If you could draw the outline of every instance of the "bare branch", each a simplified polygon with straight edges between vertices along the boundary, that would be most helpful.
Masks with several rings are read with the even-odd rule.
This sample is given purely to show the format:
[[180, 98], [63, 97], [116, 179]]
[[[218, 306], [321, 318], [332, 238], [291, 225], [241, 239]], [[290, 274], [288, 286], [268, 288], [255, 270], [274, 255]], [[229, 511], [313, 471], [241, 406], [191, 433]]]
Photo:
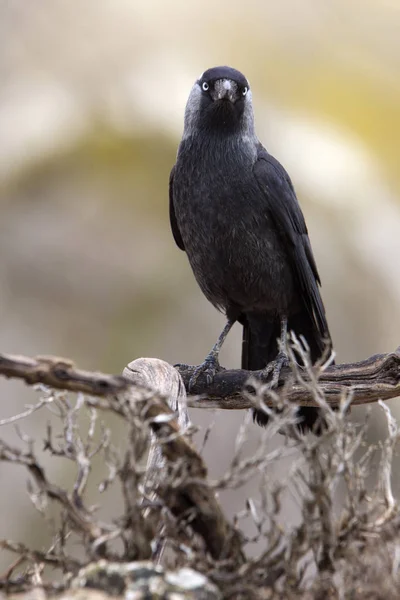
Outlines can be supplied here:
[[[167, 473], [163, 473], [163, 479], [157, 487], [157, 493], [175, 516], [185, 519], [191, 514], [190, 526], [204, 539], [208, 551], [215, 558], [233, 559], [236, 564], [243, 564], [244, 558], [241, 549], [241, 542], [239, 534], [226, 519], [214, 494], [206, 482], [207, 470], [203, 460], [187, 437], [182, 434], [180, 426], [174, 417], [174, 413], [161, 398], [155, 397], [143, 407], [143, 416], [148, 422], [152, 431], [157, 438], [162, 455], [167, 465], [174, 470], [174, 484], [169, 478]], [[139, 367], [141, 380], [144, 376], [150, 384], [157, 383], [157, 389], [176, 394], [180, 385], [175, 369], [163, 361], [146, 359], [145, 364], [138, 362], [131, 363], [123, 373], [137, 381]]]
[[[71, 498], [63, 488], [49, 482], [42, 467], [40, 465], [31, 451], [24, 453], [18, 449], [14, 449], [3, 441], [0, 441], [0, 460], [25, 466], [31, 474], [39, 489], [43, 493], [49, 498], [58, 502], [65, 510], [73, 527], [87, 535], [93, 541], [105, 533], [102, 527], [92, 519], [90, 513], [86, 509], [80, 499], [76, 497]], [[110, 531], [107, 527], [105, 531]]]
[[[132, 382], [133, 384], [152, 389], [162, 397], [166, 398], [168, 405], [173, 413], [176, 413], [178, 423], [182, 433], [190, 426], [190, 421], [187, 409], [186, 396], [186, 391], [179, 373], [167, 363], [163, 361], [155, 359], [146, 359], [140, 358], [128, 364], [123, 371], [124, 376]], [[159, 478], [159, 473], [165, 466], [165, 462], [155, 434], [152, 434], [152, 441], [147, 464], [146, 475], [147, 480], [155, 479]]]
[[43, 398], [36, 404], [27, 406], [26, 410], [20, 413], [7, 418], [1, 419], [0, 422], [0, 426], [7, 425], [11, 424], [28, 417], [35, 412], [39, 410], [45, 406], [49, 404], [54, 401], [54, 396], [50, 395], [50, 396]]
[[395, 498], [393, 494], [391, 481], [392, 477], [392, 467], [395, 448], [400, 436], [397, 423], [390, 411], [389, 407], [385, 405], [382, 401], [379, 401], [380, 407], [384, 410], [387, 421], [388, 429], [388, 437], [384, 444], [381, 460], [380, 479], [380, 483], [386, 506], [385, 514], [380, 518], [379, 523], [385, 522], [395, 509], [396, 505]]
[[[166, 398], [169, 407], [177, 416], [178, 424], [183, 434], [189, 427], [190, 423], [186, 401], [186, 391], [179, 373], [166, 362], [154, 359], [150, 360], [140, 358], [128, 364], [123, 373], [133, 383], [152, 388], [158, 393]], [[145, 496], [143, 499], [153, 504], [157, 499], [156, 486], [164, 480], [167, 469], [160, 445], [155, 434], [151, 431], [151, 442], [148, 457], [144, 485]], [[153, 559], [159, 562], [166, 547], [165, 526], [161, 526], [157, 535], [158, 540], [153, 553]], [[148, 507], [144, 512], [144, 518], [152, 518], [154, 512]], [[172, 416], [166, 416], [168, 420]]]
[[20, 378], [30, 385], [41, 383], [53, 388], [81, 392], [96, 396], [107, 396], [113, 394], [118, 394], [128, 389], [129, 383], [123, 376], [109, 375], [101, 373], [84, 371], [76, 368], [73, 362], [68, 359], [51, 356], [40, 356], [33, 358], [18, 355], [0, 354], [0, 374], [8, 378]]
[[[153, 548], [168, 539], [168, 560], [179, 566], [192, 567], [218, 584], [223, 598], [316, 598], [331, 597], [378, 598], [398, 598], [400, 593], [399, 512], [391, 485], [392, 463], [399, 432], [392, 416], [386, 411], [389, 435], [380, 449], [381, 469], [372, 490], [369, 472], [374, 449], [367, 445], [366, 424], [362, 428], [347, 420], [348, 405], [399, 394], [400, 352], [377, 356], [357, 364], [332, 367], [327, 363], [311, 366], [306, 346], [299, 340], [293, 340], [293, 353], [302, 359], [307, 368], [300, 367], [293, 361], [277, 390], [270, 390], [258, 373], [236, 371], [219, 373], [213, 386], [196, 389], [225, 409], [233, 397], [237, 408], [247, 408], [257, 403], [271, 412], [269, 426], [261, 432], [260, 441], [250, 457], [245, 450], [253, 426], [249, 414], [241, 428], [228, 469], [217, 481], [209, 481], [205, 464], [190, 439], [191, 430], [187, 419], [184, 387], [178, 371], [164, 362], [146, 358], [130, 363], [116, 387], [109, 385], [107, 394], [98, 382], [114, 376], [83, 372], [58, 358], [34, 361], [16, 356], [19, 376], [28, 381], [33, 363], [37, 366], [33, 380], [43, 377], [44, 386], [54, 377], [53, 367], [64, 369], [65, 379], [57, 381], [60, 387], [80, 391], [81, 383], [91, 396], [78, 395], [75, 403], [66, 392], [53, 392], [55, 415], [62, 423], [62, 435], [53, 442], [52, 428], [48, 425], [44, 448], [55, 456], [70, 459], [76, 467], [75, 481], [66, 489], [53, 485], [34, 454], [34, 441], [26, 435], [20, 438], [27, 445], [25, 452], [0, 442], [0, 460], [23, 465], [32, 475], [35, 484], [30, 496], [49, 525], [48, 498], [61, 506], [54, 521], [52, 546], [46, 551], [31, 550], [25, 545], [3, 540], [0, 547], [19, 556], [0, 579], [0, 589], [26, 589], [29, 585], [46, 587], [44, 565], [70, 572], [63, 581], [64, 588], [80, 566], [83, 573], [112, 564], [111, 574], [115, 573], [116, 564], [141, 564], [141, 573], [150, 563], [131, 563], [151, 556]], [[104, 459], [102, 490], [117, 482], [121, 483], [125, 504], [120, 514], [114, 515], [110, 524], [96, 520], [94, 508], [83, 498], [91, 469], [91, 460], [98, 451]], [[272, 449], [268, 441], [278, 431], [289, 432], [295, 421], [296, 406], [291, 401], [319, 406], [328, 424], [319, 436], [302, 436], [295, 430], [292, 438], [283, 437], [283, 447]], [[214, 493], [242, 486], [252, 477], [259, 478], [259, 490], [244, 502], [231, 524], [222, 511]], [[97, 408], [120, 415], [124, 433], [123, 456], [111, 445], [110, 433], [98, 420]], [[283, 522], [284, 493], [292, 494], [302, 515], [296, 526]], [[146, 479], [144, 463], [152, 430], [154, 447], [158, 446], [160, 460], [152, 463], [153, 473]], [[288, 469], [282, 469], [278, 482], [272, 483], [269, 470], [284, 456], [293, 458]], [[251, 519], [255, 525], [245, 538], [238, 529]], [[338, 490], [344, 491], [343, 506], [334, 506]], [[180, 367], [187, 382], [193, 369]], [[89, 566], [89, 562], [100, 557], [104, 560]], [[207, 407], [207, 400], [199, 400], [201, 407]], [[254, 553], [254, 542], [262, 552]], [[23, 563], [24, 575], [19, 575]]]
[[[375, 402], [400, 396], [400, 347], [393, 353], [376, 355], [357, 363], [342, 364], [330, 366], [319, 373], [318, 382], [319, 389], [328, 404], [338, 405], [351, 389], [352, 395], [352, 405], [357, 405]], [[244, 370], [224, 370], [216, 374], [212, 384], [205, 385], [199, 380], [193, 388], [193, 394], [197, 395], [188, 399], [188, 406], [205, 409], [216, 408], [230, 410], [236, 410], [252, 408], [256, 404], [249, 394], [243, 396], [242, 391], [248, 384], [249, 376], [262, 381], [262, 371], [249, 372]], [[309, 389], [305, 389], [301, 383], [295, 382], [290, 386], [291, 367], [282, 369], [279, 386], [275, 391], [279, 398], [284, 397], [289, 401], [301, 406], [320, 406], [314, 397], [313, 386]], [[187, 388], [195, 368], [187, 365], [176, 365]], [[310, 380], [310, 376], [304, 371], [304, 381]], [[265, 402], [270, 405], [269, 401]]]
[[[352, 389], [352, 405], [371, 403], [400, 396], [400, 346], [394, 353], [375, 355], [357, 363], [340, 364], [327, 367], [319, 372], [319, 388], [327, 403], [335, 405], [339, 404], [345, 393]], [[107, 397], [118, 395], [131, 389], [134, 384], [140, 393], [140, 387], [137, 382], [133, 384], [125, 372], [125, 376], [120, 376], [80, 370], [70, 360], [51, 356], [33, 358], [4, 354], [0, 354], [0, 375], [22, 379], [30, 385], [41, 383], [53, 388], [86, 393], [92, 396]], [[251, 395], [242, 393], [248, 388], [249, 379], [253, 378], [262, 381], [262, 371], [230, 370], [223, 370], [216, 375], [211, 385], [205, 385], [199, 380], [192, 391], [195, 396], [188, 399], [188, 406], [196, 408], [216, 408], [228, 410], [241, 410], [255, 407]], [[276, 392], [280, 398], [284, 394], [287, 400], [301, 406], [318, 406], [318, 402], [313, 398], [312, 388], [307, 389], [299, 382], [291, 384], [291, 368], [282, 369], [280, 385]], [[175, 365], [187, 388], [195, 367], [184, 365]], [[98, 408], [109, 408], [108, 403], [103, 407], [100, 402], [92, 402]], [[272, 405], [273, 401], [267, 401], [267, 405]], [[304, 380], [309, 376], [305, 372]], [[6, 419], [3, 424], [11, 422]], [[141, 389], [146, 393], [146, 388]]]
[[62, 557], [50, 551], [44, 551], [32, 550], [26, 547], [24, 544], [15, 542], [8, 540], [0, 540], [0, 548], [19, 555], [19, 559], [29, 560], [35, 563], [43, 563], [62, 568], [64, 571], [75, 571], [81, 567], [81, 563], [68, 557]]

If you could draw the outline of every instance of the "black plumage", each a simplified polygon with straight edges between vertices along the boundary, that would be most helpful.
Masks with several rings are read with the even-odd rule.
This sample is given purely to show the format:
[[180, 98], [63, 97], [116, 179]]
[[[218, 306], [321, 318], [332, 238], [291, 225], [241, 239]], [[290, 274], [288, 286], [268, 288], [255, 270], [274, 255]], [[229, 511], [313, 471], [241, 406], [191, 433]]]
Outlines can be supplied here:
[[[225, 313], [231, 323], [238, 321], [243, 324], [242, 368], [253, 370], [262, 369], [277, 357], [279, 350], [277, 339], [285, 334], [285, 327], [306, 338], [314, 362], [320, 357], [330, 336], [319, 288], [320, 280], [311, 247], [304, 218], [289, 176], [280, 164], [260, 143], [255, 133], [250, 88], [245, 76], [230, 67], [219, 67], [206, 71], [194, 84], [186, 107], [184, 134], [178, 150], [177, 160], [170, 177], [170, 217], [173, 236], [179, 248], [185, 250], [199, 286], [210, 302]], [[316, 408], [301, 408], [299, 414], [301, 428], [312, 428], [318, 416]], [[218, 347], [200, 368], [212, 375], [218, 365]], [[256, 423], [264, 425], [268, 419], [264, 412], [254, 411]]]

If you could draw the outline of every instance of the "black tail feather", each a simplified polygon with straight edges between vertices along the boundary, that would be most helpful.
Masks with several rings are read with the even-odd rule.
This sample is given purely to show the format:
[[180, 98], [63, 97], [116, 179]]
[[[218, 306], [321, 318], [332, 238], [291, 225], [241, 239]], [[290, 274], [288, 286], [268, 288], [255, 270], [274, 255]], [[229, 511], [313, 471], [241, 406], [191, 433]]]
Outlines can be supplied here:
[[[278, 316], [272, 319], [263, 314], [257, 313], [252, 313], [244, 316], [242, 320], [243, 326], [242, 368], [249, 370], [259, 370], [264, 368], [267, 364], [275, 359], [279, 351], [277, 340], [280, 336], [280, 320]], [[288, 332], [293, 331], [299, 336], [304, 336], [310, 348], [310, 353], [313, 364], [321, 357], [326, 345], [326, 341], [316, 329], [307, 311], [303, 310], [288, 319]], [[299, 420], [298, 426], [301, 431], [307, 431], [312, 430], [316, 432], [322, 428], [316, 424], [320, 419], [320, 409], [312, 407], [300, 407], [298, 412]], [[253, 419], [259, 426], [266, 426], [268, 422], [268, 416], [262, 410], [253, 410]]]

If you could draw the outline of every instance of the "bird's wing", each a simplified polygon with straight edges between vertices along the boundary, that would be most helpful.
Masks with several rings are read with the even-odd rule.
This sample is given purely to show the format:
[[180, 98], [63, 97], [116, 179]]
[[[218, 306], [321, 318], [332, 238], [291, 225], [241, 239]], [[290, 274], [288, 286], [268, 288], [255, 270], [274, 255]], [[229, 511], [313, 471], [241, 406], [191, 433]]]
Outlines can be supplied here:
[[169, 181], [169, 206], [170, 222], [173, 235], [175, 241], [177, 245], [180, 249], [184, 251], [185, 249], [184, 243], [180, 232], [176, 218], [174, 205], [173, 194], [173, 182], [174, 178], [175, 166], [171, 170]]
[[317, 329], [323, 337], [329, 338], [329, 332], [323, 304], [318, 285], [320, 280], [312, 250], [304, 217], [298, 202], [293, 186], [289, 177], [282, 165], [267, 152], [264, 148], [260, 146], [257, 160], [254, 167], [254, 175], [266, 201], [268, 212], [282, 238], [299, 285], [303, 301], [308, 312]]

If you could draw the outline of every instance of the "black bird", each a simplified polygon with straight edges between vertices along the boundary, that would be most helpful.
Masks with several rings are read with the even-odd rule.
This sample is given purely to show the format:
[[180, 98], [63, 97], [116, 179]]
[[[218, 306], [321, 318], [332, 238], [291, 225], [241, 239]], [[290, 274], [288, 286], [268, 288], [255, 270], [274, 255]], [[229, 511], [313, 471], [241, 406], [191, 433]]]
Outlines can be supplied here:
[[[291, 181], [284, 168], [262, 145], [255, 134], [252, 101], [249, 83], [242, 73], [230, 67], [224, 66], [206, 70], [193, 85], [186, 105], [183, 136], [178, 150], [177, 159], [170, 176], [170, 218], [173, 235], [178, 247], [186, 252], [198, 284], [209, 301], [226, 315], [228, 322], [211, 352], [196, 371], [194, 379], [203, 372], [211, 379], [219, 367], [218, 356], [222, 344], [234, 322], [239, 321], [243, 326], [242, 368], [251, 370], [266, 369], [270, 372], [273, 363], [273, 383], [277, 383], [280, 370], [286, 358], [278, 339], [284, 343], [288, 329], [304, 337], [308, 343], [313, 363], [320, 358], [327, 345], [331, 345], [324, 307], [319, 290], [320, 281], [304, 218]], [[299, 427], [303, 430], [312, 429], [318, 420], [318, 408], [299, 408]], [[264, 426], [269, 419], [263, 411], [254, 410], [254, 421]]]

